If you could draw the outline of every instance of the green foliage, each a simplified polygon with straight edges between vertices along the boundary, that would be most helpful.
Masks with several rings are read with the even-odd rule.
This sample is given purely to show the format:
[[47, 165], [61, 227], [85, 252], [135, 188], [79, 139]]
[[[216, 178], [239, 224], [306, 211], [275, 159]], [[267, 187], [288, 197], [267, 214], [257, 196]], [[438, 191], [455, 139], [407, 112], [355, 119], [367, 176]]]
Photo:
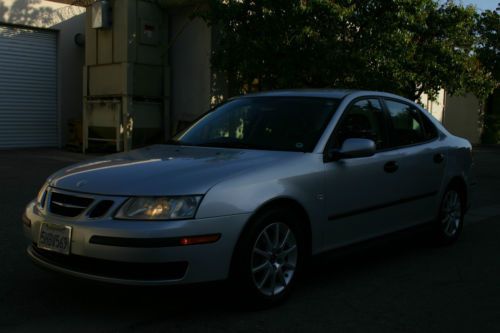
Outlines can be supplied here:
[[500, 116], [496, 114], [492, 113], [488, 113], [484, 115], [484, 126], [483, 131], [481, 137], [481, 142], [484, 144], [500, 144]]
[[[477, 30], [477, 36], [479, 36], [479, 42], [476, 51], [477, 56], [480, 61], [497, 82], [500, 81], [500, 15], [492, 11], [484, 11], [478, 19]], [[482, 142], [496, 144], [500, 143], [500, 90], [498, 87], [496, 92], [487, 100], [484, 117], [484, 126], [482, 136]]]
[[424, 93], [434, 96], [442, 87], [453, 93], [473, 92], [480, 97], [487, 96], [496, 84], [489, 69], [474, 55], [479, 45], [477, 23], [480, 18], [473, 7], [465, 7], [448, 0], [443, 6], [432, 0], [210, 0], [210, 9], [202, 15], [217, 31], [216, 44], [212, 58], [212, 65], [215, 71], [226, 74], [232, 95], [251, 91], [290, 88], [342, 87], [390, 91], [416, 100]]
[[498, 13], [491, 11], [485, 11], [479, 16], [477, 27], [477, 34], [479, 37], [479, 42], [476, 51], [479, 59], [486, 69], [491, 73], [497, 81], [500, 80], [500, 16]]

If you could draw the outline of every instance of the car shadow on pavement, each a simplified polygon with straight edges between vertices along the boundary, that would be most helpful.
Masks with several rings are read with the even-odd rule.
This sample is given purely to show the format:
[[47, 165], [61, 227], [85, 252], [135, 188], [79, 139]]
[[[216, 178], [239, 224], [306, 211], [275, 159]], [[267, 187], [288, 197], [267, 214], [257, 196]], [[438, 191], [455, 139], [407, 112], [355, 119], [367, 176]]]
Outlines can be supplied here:
[[[266, 332], [293, 331], [322, 332], [335, 328], [340, 331], [429, 332], [447, 331], [446, 327], [455, 328], [459, 331], [468, 331], [479, 320], [489, 320], [492, 328], [495, 324], [498, 295], [496, 287], [500, 269], [487, 255], [497, 250], [500, 225], [493, 220], [488, 224], [481, 223], [468, 226], [461, 240], [452, 247], [436, 248], [430, 245], [425, 234], [415, 234], [370, 242], [354, 248], [339, 250], [314, 258], [289, 299], [279, 306], [261, 311], [249, 311], [238, 297], [237, 291], [230, 293], [224, 283], [210, 283], [188, 286], [156, 287], [135, 287], [106, 284], [72, 278], [48, 272], [36, 272], [27, 281], [23, 295], [30, 295], [26, 303], [9, 310], [14, 314], [21, 310], [30, 313], [31, 321], [20, 323], [16, 317], [5, 316], [4, 322], [28, 332], [42, 323], [44, 327], [71, 327], [72, 331], [126, 332], [130, 331], [155, 332], [215, 331], [219, 332], [236, 331]], [[13, 290], [3, 296], [7, 304], [21, 293]], [[493, 310], [470, 312], [465, 303]], [[90, 326], [75, 330], [71, 322], [86, 322]], [[475, 320], [467, 319], [463, 312], [474, 316]]]

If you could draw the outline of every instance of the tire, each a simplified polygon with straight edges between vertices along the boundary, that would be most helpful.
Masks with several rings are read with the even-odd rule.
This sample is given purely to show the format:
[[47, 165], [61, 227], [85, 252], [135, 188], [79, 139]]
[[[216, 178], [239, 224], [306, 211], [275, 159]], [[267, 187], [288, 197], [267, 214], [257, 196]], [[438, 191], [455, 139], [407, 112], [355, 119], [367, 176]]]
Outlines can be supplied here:
[[233, 295], [239, 297], [239, 302], [242, 306], [257, 309], [269, 307], [278, 304], [288, 297], [303, 267], [306, 250], [304, 234], [300, 225], [299, 216], [289, 209], [276, 207], [265, 211], [254, 218], [241, 236], [233, 257], [231, 277], [231, 286], [235, 293]]
[[465, 201], [464, 194], [458, 186], [451, 185], [446, 190], [442, 198], [437, 219], [434, 230], [434, 238], [436, 245], [446, 246], [455, 243], [461, 235], [463, 229], [465, 209], [466, 204]]

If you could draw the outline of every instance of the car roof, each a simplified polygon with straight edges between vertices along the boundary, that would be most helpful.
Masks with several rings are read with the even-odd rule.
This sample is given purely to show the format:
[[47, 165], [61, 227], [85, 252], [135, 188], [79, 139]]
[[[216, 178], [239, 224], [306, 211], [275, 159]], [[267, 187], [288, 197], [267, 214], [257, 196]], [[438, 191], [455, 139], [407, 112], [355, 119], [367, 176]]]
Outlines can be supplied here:
[[358, 95], [394, 97], [397, 98], [404, 99], [403, 97], [389, 93], [377, 91], [358, 90], [350, 89], [293, 89], [289, 90], [278, 90], [263, 92], [253, 93], [246, 95], [235, 97], [236, 98], [266, 97], [305, 97], [328, 98], [342, 99], [347, 96], [354, 94]]
[[350, 94], [356, 92], [360, 92], [355, 90], [331, 89], [295, 89], [291, 90], [278, 90], [262, 92], [245, 95], [239, 97], [314, 97], [333, 98], [337, 98], [341, 99]]

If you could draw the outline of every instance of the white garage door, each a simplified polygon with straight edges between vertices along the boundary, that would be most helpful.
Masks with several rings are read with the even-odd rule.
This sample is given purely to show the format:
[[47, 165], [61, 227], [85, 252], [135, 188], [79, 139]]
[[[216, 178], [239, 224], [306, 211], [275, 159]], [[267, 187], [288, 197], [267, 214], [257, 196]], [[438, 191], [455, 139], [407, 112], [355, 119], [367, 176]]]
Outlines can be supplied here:
[[0, 25], [0, 148], [31, 147], [53, 147], [59, 145], [57, 106], [57, 35], [54, 31], [36, 30]]

